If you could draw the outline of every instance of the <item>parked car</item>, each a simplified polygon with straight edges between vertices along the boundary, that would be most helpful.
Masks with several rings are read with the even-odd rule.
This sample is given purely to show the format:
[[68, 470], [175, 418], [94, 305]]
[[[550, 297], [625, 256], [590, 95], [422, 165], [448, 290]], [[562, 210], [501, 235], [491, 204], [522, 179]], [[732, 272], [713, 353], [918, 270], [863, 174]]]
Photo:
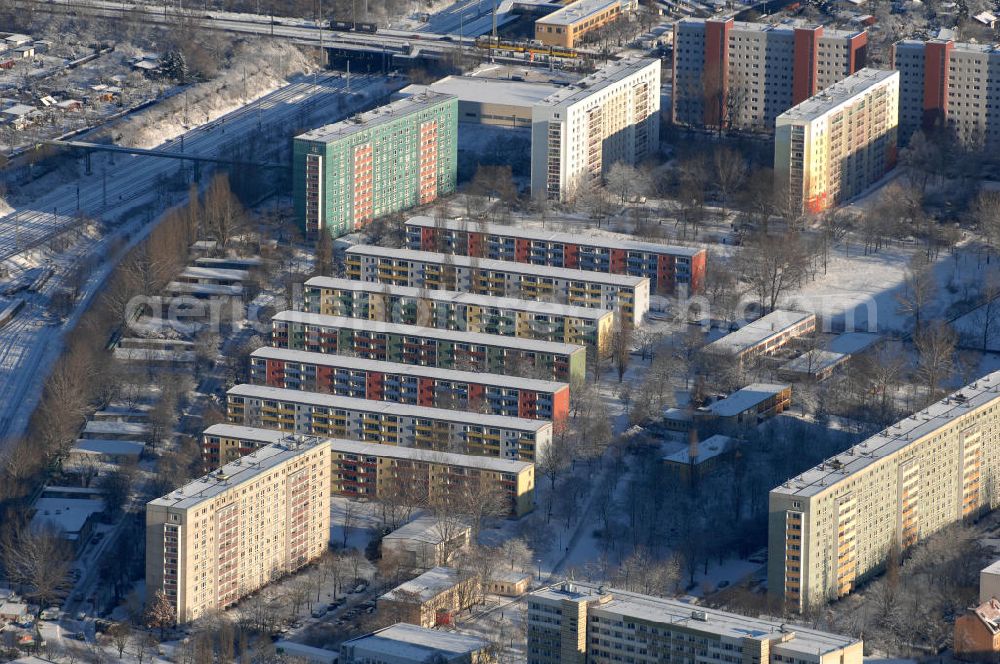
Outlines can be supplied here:
[[327, 612], [327, 607], [317, 607], [312, 610], [311, 614], [313, 618], [320, 618], [324, 616]]

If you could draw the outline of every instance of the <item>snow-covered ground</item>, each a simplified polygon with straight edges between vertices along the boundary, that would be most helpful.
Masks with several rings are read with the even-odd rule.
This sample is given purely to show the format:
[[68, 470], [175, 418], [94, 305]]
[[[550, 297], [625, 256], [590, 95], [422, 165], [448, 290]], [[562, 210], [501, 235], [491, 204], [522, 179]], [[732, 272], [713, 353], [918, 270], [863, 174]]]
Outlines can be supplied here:
[[[39, 396], [41, 383], [60, 351], [62, 335], [73, 326], [80, 312], [88, 305], [121, 254], [109, 250], [124, 237], [135, 243], [142, 238], [160, 212], [186, 198], [187, 191], [165, 191], [156, 183], [179, 168], [175, 160], [119, 157], [97, 161], [94, 174], [54, 187], [31, 201], [17, 201], [14, 212], [0, 218], [0, 256], [14, 272], [42, 264], [51, 264], [58, 269], [40, 294], [30, 296], [32, 301], [10, 324], [0, 329], [0, 391], [0, 434], [16, 435], [23, 430]], [[354, 77], [351, 96], [346, 94], [346, 81], [337, 74], [317, 77], [303, 76], [252, 103], [184, 134], [185, 149], [195, 154], [210, 155], [250, 135], [270, 136], [276, 145], [287, 146], [291, 126], [316, 126], [339, 119], [355, 108], [388, 94], [398, 83], [379, 78]], [[50, 325], [49, 302], [64, 280], [72, 261], [85, 255], [100, 256], [108, 260], [88, 271], [89, 279], [73, 316], [66, 322]], [[73, 241], [68, 252], [57, 255], [46, 251], [24, 253], [23, 249], [78, 224], [77, 199], [84, 217], [101, 219], [112, 231], [89, 242]], [[179, 141], [167, 142], [162, 147], [179, 150]]]

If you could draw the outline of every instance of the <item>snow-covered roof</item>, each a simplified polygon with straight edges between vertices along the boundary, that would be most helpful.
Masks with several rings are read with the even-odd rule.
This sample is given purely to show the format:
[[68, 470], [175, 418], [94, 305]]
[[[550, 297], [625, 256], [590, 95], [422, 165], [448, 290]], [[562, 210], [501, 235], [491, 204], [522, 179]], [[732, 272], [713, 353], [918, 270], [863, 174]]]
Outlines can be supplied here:
[[993, 14], [987, 11], [983, 11], [973, 17], [976, 21], [988, 26], [992, 26], [997, 21], [997, 17]]
[[348, 257], [357, 256], [442, 265], [447, 264], [462, 268], [471, 268], [477, 270], [499, 272], [606, 285], [615, 287], [636, 288], [644, 283], [649, 284], [649, 278], [641, 277], [514, 262], [432, 252], [365, 245], [356, 245], [347, 249], [345, 253]]
[[401, 94], [416, 94], [426, 90], [453, 95], [463, 102], [468, 102], [512, 106], [522, 106], [528, 108], [559, 89], [558, 86], [547, 83], [467, 76], [448, 76], [427, 85], [414, 84], [402, 89]]
[[400, 585], [381, 596], [379, 600], [393, 600], [401, 598], [401, 594], [417, 596], [421, 602], [425, 602], [456, 586], [462, 579], [458, 572], [452, 568], [440, 567], [435, 567]]
[[613, 312], [605, 310], [565, 304], [486, 295], [464, 292], [441, 290], [431, 290], [394, 285], [389, 287], [383, 284], [340, 278], [319, 276], [311, 278], [305, 282], [305, 286], [325, 289], [382, 294], [388, 297], [422, 299], [472, 306], [530, 312], [595, 321], [614, 316]]
[[145, 436], [150, 430], [149, 424], [117, 421], [88, 421], [83, 429], [83, 433], [96, 435], [103, 434], [110, 434], [123, 435], [130, 434], [139, 437]]
[[621, 0], [576, 0], [553, 13], [537, 20], [536, 24], [567, 26], [578, 23], [596, 15], [612, 7], [617, 7], [621, 5]]
[[440, 544], [447, 539], [453, 539], [472, 530], [466, 525], [460, 532], [452, 523], [443, 534], [440, 519], [434, 516], [423, 516], [415, 519], [388, 534], [383, 537], [383, 541], [401, 540], [416, 541], [435, 545]]
[[565, 383], [497, 374], [445, 369], [332, 354], [268, 347], [262, 347], [252, 352], [250, 357], [268, 360], [274, 360], [357, 371], [376, 372], [380, 374], [393, 374], [417, 376], [442, 381], [465, 382], [508, 389], [527, 390], [552, 394], [569, 388]]
[[992, 404], [1000, 398], [1000, 372], [992, 372], [920, 411], [902, 420], [843, 452], [827, 459], [818, 465], [772, 489], [771, 493], [811, 497], [826, 491], [844, 481], [849, 481], [852, 475], [921, 440], [950, 425], [955, 419]]
[[592, 606], [589, 611], [598, 615], [636, 618], [654, 623], [677, 625], [683, 631], [723, 638], [734, 644], [740, 644], [746, 639], [766, 639], [771, 641], [771, 652], [788, 657], [790, 653], [801, 653], [812, 658], [859, 643], [857, 639], [812, 629], [804, 626], [727, 612], [701, 605], [696, 605], [677, 600], [654, 597], [615, 589], [598, 588], [574, 582], [567, 591], [559, 586], [530, 593], [529, 599], [539, 597], [552, 601], [571, 600], [596, 600], [610, 595], [611, 599], [603, 604]]
[[213, 279], [222, 281], [241, 282], [250, 279], [250, 273], [246, 270], [198, 266], [189, 266], [185, 268], [178, 277], [184, 279]]
[[63, 531], [68, 539], [76, 539], [90, 517], [105, 510], [105, 503], [102, 499], [82, 498], [64, 498], [42, 497], [35, 502], [34, 507], [36, 511], [32, 518], [32, 525], [53, 524]]
[[320, 327], [355, 330], [375, 331], [404, 336], [430, 338], [457, 344], [466, 344], [471, 346], [500, 347], [542, 353], [568, 355], [585, 351], [583, 346], [558, 342], [543, 341], [520, 337], [510, 337], [490, 334], [429, 328], [421, 326], [386, 323], [364, 319], [357, 319], [294, 311], [282, 311], [271, 318], [275, 322], [298, 323]]
[[725, 398], [708, 405], [705, 409], [719, 417], [733, 417], [753, 408], [764, 401], [791, 387], [784, 384], [754, 383], [731, 394]]
[[345, 641], [342, 645], [342, 654], [353, 653], [353, 661], [396, 661], [425, 662], [432, 661], [438, 656], [442, 656], [447, 662], [487, 648], [487, 642], [479, 637], [448, 631], [431, 629], [405, 623], [399, 623], [372, 633]]
[[406, 97], [378, 107], [372, 110], [358, 114], [348, 119], [307, 131], [294, 139], [322, 143], [332, 143], [369, 129], [406, 117], [448, 102], [457, 102], [455, 96], [428, 92], [417, 95]]
[[309, 407], [321, 407], [353, 411], [429, 419], [534, 433], [552, 428], [551, 422], [506, 416], [489, 415], [429, 407], [372, 400], [256, 385], [241, 384], [233, 387], [226, 394], [231, 398], [237, 398], [278, 401], [287, 404], [298, 404]]
[[328, 443], [321, 439], [312, 438], [303, 440], [288, 439], [287, 443], [267, 445], [225, 465], [220, 468], [177, 489], [164, 496], [150, 501], [147, 505], [180, 509], [188, 509], [202, 502], [213, 498], [236, 486], [252, 481], [259, 476], [296, 457]]
[[883, 337], [873, 333], [852, 332], [839, 335], [828, 344], [827, 349], [812, 349], [780, 366], [782, 372], [803, 374], [816, 373], [833, 367], [850, 359], [852, 355], [862, 352], [879, 341]]
[[120, 456], [129, 456], [140, 457], [146, 445], [141, 441], [90, 439], [79, 439], [71, 450], [71, 454], [86, 454]]
[[15, 117], [20, 117], [29, 115], [40, 112], [35, 107], [23, 104], [16, 104], [9, 107], [0, 112]]
[[[330, 442], [332, 455], [402, 459], [425, 463], [477, 469], [516, 475], [532, 467], [532, 463], [498, 458], [436, 451], [333, 438], [321, 438]], [[203, 435], [250, 442], [260, 445], [279, 443], [285, 440], [301, 440], [316, 437], [247, 426], [221, 423], [210, 426], [204, 430]]]
[[[726, 452], [731, 448], [731, 444], [733, 439], [727, 436], [717, 434], [697, 443], [697, 456], [692, 462], [697, 465], [718, 456]], [[670, 463], [684, 464], [688, 464], [692, 463], [688, 447], [674, 453], [664, 456], [663, 461]]]
[[791, 328], [811, 319], [815, 319], [815, 314], [797, 311], [781, 310], [776, 310], [709, 344], [705, 348], [705, 352], [737, 355], [760, 345], [772, 338], [781, 335]]
[[286, 640], [280, 640], [275, 643], [275, 652], [279, 654], [292, 657], [297, 660], [304, 660], [312, 664], [334, 664], [338, 658], [338, 651], [324, 649]]
[[430, 228], [440, 228], [515, 238], [520, 238], [545, 242], [592, 246], [613, 249], [679, 256], [693, 257], [707, 250], [700, 248], [636, 241], [629, 236], [599, 235], [591, 235], [584, 233], [576, 233], [556, 232], [497, 224], [470, 222], [462, 220], [439, 220], [426, 216], [417, 216], [409, 219], [406, 223], [407, 227]]
[[185, 283], [173, 281], [166, 285], [165, 291], [173, 295], [196, 295], [227, 296], [240, 297], [243, 293], [243, 286], [235, 284], [205, 284]]

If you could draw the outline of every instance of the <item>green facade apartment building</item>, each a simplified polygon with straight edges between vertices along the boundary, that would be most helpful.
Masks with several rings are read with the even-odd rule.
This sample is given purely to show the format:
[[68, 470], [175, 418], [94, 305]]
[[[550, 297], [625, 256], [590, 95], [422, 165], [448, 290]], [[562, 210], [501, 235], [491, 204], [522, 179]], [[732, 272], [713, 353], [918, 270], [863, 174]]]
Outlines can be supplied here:
[[424, 93], [396, 101], [338, 123], [311, 130], [295, 138], [293, 148], [293, 180], [296, 217], [309, 238], [316, 239], [321, 230], [337, 237], [353, 232], [376, 218], [432, 202], [440, 196], [453, 192], [456, 186], [458, 101], [456, 96], [437, 93]]

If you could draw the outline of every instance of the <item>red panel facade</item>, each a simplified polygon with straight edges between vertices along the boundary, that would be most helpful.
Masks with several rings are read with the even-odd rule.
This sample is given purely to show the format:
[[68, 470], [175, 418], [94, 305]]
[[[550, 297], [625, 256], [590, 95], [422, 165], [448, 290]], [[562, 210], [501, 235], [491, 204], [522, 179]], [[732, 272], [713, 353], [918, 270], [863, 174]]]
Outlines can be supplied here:
[[848, 74], [853, 74], [866, 66], [867, 47], [868, 37], [867, 32], [862, 32], [850, 38], [849, 43], [849, 65]]
[[436, 245], [435, 228], [421, 228], [421, 250], [428, 251], [436, 251], [437, 243]]
[[483, 233], [469, 232], [467, 235], [468, 248], [467, 255], [473, 257], [484, 257], [484, 241], [485, 237]]
[[434, 380], [430, 378], [418, 378], [418, 401], [417, 405], [429, 407], [433, 407], [435, 399], [434, 396]]
[[518, 411], [517, 416], [521, 418], [534, 419], [537, 417], [537, 393], [529, 390], [520, 390], [518, 394]]
[[520, 262], [528, 262], [530, 253], [530, 240], [519, 238], [515, 238], [515, 261]]
[[793, 82], [793, 104], [798, 104], [816, 94], [817, 82], [819, 40], [823, 33], [822, 25], [814, 27], [797, 27], [794, 31]]
[[625, 250], [621, 249], [611, 249], [609, 262], [610, 266], [610, 272], [614, 274], [623, 274], [626, 270], [626, 265], [627, 255]]
[[655, 284], [656, 292], [663, 294], [673, 294], [676, 288], [675, 257], [661, 254], [657, 256], [657, 276]]
[[564, 262], [564, 267], [576, 269], [579, 263], [579, 246], [574, 244], [565, 244], [563, 248]]
[[690, 287], [691, 293], [700, 293], [704, 291], [705, 283], [705, 277], [707, 266], [707, 252], [703, 250], [696, 255], [691, 260], [691, 282]]
[[332, 388], [334, 372], [333, 367], [324, 366], [316, 366], [316, 387], [321, 390], [324, 389], [328, 390]]
[[704, 121], [707, 126], [720, 126], [726, 121], [725, 112], [728, 89], [729, 54], [729, 35], [734, 23], [732, 18], [723, 20], [708, 20], [705, 24], [705, 48], [703, 78], [705, 99], [704, 110]]
[[954, 45], [952, 41], [935, 41], [925, 43], [924, 64], [924, 89], [923, 126], [928, 129], [943, 123], [947, 115], [950, 55]]
[[468, 396], [468, 401], [467, 408], [471, 411], [478, 410], [480, 405], [485, 397], [485, 389], [482, 384], [472, 383], [467, 384]]
[[569, 403], [570, 390], [568, 385], [552, 395], [553, 403], [552, 410], [553, 422], [557, 424], [564, 423], [568, 417], [570, 402]]
[[366, 372], [366, 390], [365, 399], [382, 401], [384, 394], [384, 374], [377, 372]]
[[266, 364], [265, 378], [267, 386], [280, 387], [284, 387], [284, 362], [279, 360], [273, 360], [267, 359]]

